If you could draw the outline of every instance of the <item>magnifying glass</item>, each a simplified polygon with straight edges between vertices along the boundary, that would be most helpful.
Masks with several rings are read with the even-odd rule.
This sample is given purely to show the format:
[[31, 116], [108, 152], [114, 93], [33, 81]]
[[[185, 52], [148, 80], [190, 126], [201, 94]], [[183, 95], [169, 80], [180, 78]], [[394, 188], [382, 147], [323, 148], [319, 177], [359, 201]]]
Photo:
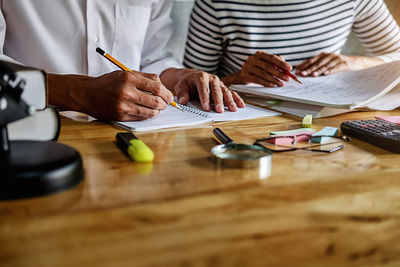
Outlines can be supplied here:
[[211, 150], [214, 159], [218, 166], [224, 166], [236, 168], [259, 168], [260, 172], [260, 177], [268, 177], [270, 174], [271, 169], [270, 169], [272, 157], [272, 153], [267, 149], [260, 146], [255, 145], [237, 144], [231, 139], [219, 128], [214, 128], [213, 133], [222, 144], [214, 147]]

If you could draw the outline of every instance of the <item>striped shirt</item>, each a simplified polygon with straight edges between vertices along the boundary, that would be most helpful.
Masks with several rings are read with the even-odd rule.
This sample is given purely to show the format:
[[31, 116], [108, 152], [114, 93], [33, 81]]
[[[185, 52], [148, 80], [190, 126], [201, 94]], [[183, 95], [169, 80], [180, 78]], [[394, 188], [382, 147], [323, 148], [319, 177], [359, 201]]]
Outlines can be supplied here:
[[184, 60], [186, 67], [195, 68], [219, 75], [225, 75], [239, 71], [248, 57], [258, 51], [264, 51], [269, 54], [282, 55], [289, 64], [295, 65], [322, 52], [340, 54], [351, 32], [355, 34], [365, 48], [367, 53], [372, 56], [376, 56], [387, 62], [400, 59], [400, 29], [382, 0], [229, 0], [196, 0], [191, 16]]

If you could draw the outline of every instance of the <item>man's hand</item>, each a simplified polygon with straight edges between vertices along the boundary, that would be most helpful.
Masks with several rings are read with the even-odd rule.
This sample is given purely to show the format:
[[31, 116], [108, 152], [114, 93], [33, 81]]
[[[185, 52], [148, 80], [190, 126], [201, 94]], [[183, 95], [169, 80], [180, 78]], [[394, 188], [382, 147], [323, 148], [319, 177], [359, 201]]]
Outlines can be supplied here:
[[169, 68], [161, 74], [161, 80], [169, 89], [174, 91], [180, 104], [187, 104], [190, 98], [199, 97], [203, 110], [207, 111], [211, 111], [211, 102], [213, 102], [215, 109], [215, 111], [220, 113], [224, 112], [224, 106], [227, 106], [230, 111], [237, 111], [237, 107], [241, 108], [245, 107], [245, 103], [237, 93], [228, 89], [218, 77], [199, 70], [189, 69], [179, 69]]
[[339, 72], [353, 70], [357, 70], [373, 66], [384, 63], [384, 61], [378, 58], [371, 57], [355, 56], [347, 56], [331, 53], [322, 53], [304, 61], [300, 64], [296, 66], [296, 74], [303, 76], [308, 76], [317, 77], [323, 75], [328, 75]]
[[162, 85], [158, 75], [133, 72], [116, 71], [96, 78], [78, 75], [64, 75], [48, 74], [49, 96], [49, 102], [63, 110], [71, 110], [83, 112], [97, 118], [122, 121], [127, 121], [142, 120], [154, 117], [170, 103], [173, 99], [172, 93]]

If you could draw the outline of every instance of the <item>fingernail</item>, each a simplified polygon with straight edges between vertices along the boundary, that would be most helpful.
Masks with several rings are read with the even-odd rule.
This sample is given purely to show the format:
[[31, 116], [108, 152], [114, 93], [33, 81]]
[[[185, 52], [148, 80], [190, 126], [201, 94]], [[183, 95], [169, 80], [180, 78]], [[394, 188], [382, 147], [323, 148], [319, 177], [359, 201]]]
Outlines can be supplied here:
[[314, 72], [313, 71], [312, 76], [314, 76], [314, 77], [319, 75], [319, 73], [318, 72]]
[[208, 111], [210, 110], [210, 105], [207, 103], [204, 104], [204, 109]]
[[307, 75], [309, 73], [306, 71], [302, 71], [301, 74], [303, 75]]
[[179, 98], [178, 102], [180, 103], [184, 103], [185, 101], [185, 97], [183, 96]]
[[216, 106], [216, 110], [219, 112], [223, 112], [224, 110], [224, 109], [223, 105], [219, 104], [217, 105]]

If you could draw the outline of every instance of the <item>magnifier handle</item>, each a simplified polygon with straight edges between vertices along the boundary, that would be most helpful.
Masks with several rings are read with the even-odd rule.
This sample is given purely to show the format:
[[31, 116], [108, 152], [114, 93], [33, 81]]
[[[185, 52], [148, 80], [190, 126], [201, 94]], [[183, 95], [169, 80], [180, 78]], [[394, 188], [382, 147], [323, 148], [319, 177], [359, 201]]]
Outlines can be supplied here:
[[234, 141], [227, 136], [220, 128], [214, 128], [213, 133], [221, 143], [225, 144], [234, 143]]

